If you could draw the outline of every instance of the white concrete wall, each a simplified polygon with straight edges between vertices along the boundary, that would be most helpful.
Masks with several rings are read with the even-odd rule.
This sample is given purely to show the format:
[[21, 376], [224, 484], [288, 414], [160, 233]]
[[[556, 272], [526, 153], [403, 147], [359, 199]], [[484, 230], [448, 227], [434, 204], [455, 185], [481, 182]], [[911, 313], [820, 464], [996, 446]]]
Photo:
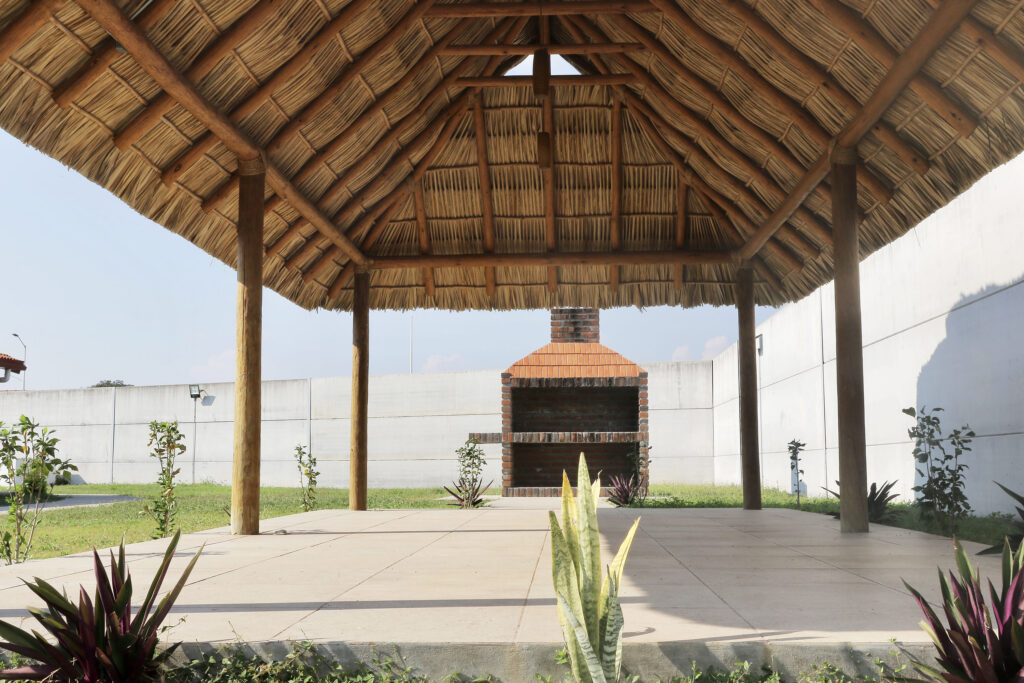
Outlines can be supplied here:
[[[206, 393], [196, 406], [184, 385], [0, 393], [0, 420], [11, 424], [21, 413], [57, 431], [62, 454], [80, 467], [78, 478], [87, 482], [147, 482], [156, 479], [156, 461], [148, 456], [148, 424], [154, 420], [177, 420], [188, 449], [180, 463], [184, 482], [194, 481], [230, 482], [233, 429], [233, 383], [203, 385]], [[369, 391], [369, 486], [374, 487], [418, 487], [444, 484], [456, 477], [455, 451], [471, 432], [500, 432], [500, 370], [427, 374], [372, 376]], [[298, 477], [292, 453], [297, 444], [312, 444], [324, 486], [347, 486], [349, 469], [350, 377], [264, 382], [262, 397], [262, 484], [296, 486]], [[652, 472], [661, 481], [690, 480], [708, 482], [712, 480], [711, 361], [698, 363], [657, 363], [649, 365], [650, 435], [655, 448]], [[488, 464], [485, 476], [500, 484], [501, 445], [484, 444]]]
[[[991, 481], [996, 480], [1024, 492], [1024, 233], [1019, 212], [1019, 188], [1024, 187], [1023, 156], [998, 169], [912, 231], [866, 259], [861, 266], [868, 470], [869, 481], [899, 479], [898, 490], [908, 497], [916, 478], [907, 429], [913, 422], [900, 411], [909, 406], [943, 407], [942, 420], [946, 432], [967, 422], [978, 433], [968, 457], [968, 495], [978, 513], [1013, 510], [1009, 499]], [[763, 339], [763, 355], [759, 360], [761, 443], [764, 485], [791, 488], [787, 444], [794, 437], [808, 443], [803, 458], [804, 479], [812, 493], [837, 479], [834, 298], [832, 284], [781, 310], [756, 329]], [[716, 483], [739, 482], [736, 346], [732, 346], [714, 360], [714, 409]]]

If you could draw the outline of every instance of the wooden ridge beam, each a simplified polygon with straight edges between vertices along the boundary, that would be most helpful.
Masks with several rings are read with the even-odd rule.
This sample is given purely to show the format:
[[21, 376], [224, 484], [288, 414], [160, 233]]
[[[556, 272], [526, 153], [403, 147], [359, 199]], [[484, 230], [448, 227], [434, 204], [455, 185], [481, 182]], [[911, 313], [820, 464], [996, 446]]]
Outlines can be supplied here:
[[506, 56], [533, 55], [537, 50], [547, 49], [550, 54], [571, 55], [609, 54], [640, 51], [644, 48], [640, 43], [607, 42], [571, 45], [514, 44], [488, 45], [450, 45], [441, 49], [439, 53], [443, 55], [482, 56], [492, 56], [497, 55]]
[[946, 0], [899, 58], [869, 98], [861, 110], [836, 137], [828, 149], [807, 172], [787, 198], [765, 222], [741, 250], [742, 257], [746, 259], [754, 255], [796, 210], [810, 193], [829, 174], [831, 151], [836, 148], [854, 148], [862, 138], [900, 95], [909, 83], [931, 56], [964, 20], [974, 5], [976, 0]]
[[416, 24], [421, 20], [425, 12], [433, 5], [435, 0], [420, 0], [393, 26], [367, 49], [357, 57], [319, 94], [288, 121], [266, 146], [269, 154], [275, 155], [283, 145], [328, 106], [383, 53], [390, 48]]
[[657, 11], [645, 0], [587, 0], [566, 2], [558, 0], [529, 0], [520, 2], [504, 2], [488, 3], [474, 2], [443, 4], [435, 4], [426, 15], [433, 17], [504, 17], [515, 16], [544, 17], [574, 14], [624, 14]]
[[[547, 142], [549, 146], [549, 156], [548, 163], [542, 163], [541, 171], [544, 195], [545, 225], [545, 240], [547, 252], [552, 252], [558, 249], [557, 216], [557, 179], [555, 174], [556, 148], [552, 97], [548, 95], [542, 99], [542, 109], [541, 132], [547, 134]], [[551, 28], [549, 15], [539, 17], [539, 41], [546, 46], [551, 43]], [[553, 294], [558, 290], [558, 274], [556, 266], [549, 266], [547, 270], [548, 282], [548, 291]], [[538, 156], [540, 156], [541, 137], [538, 135]], [[552, 80], [549, 74], [548, 83]]]
[[[201, 122], [243, 161], [266, 157], [265, 153], [251, 139], [210, 103], [170, 63], [137, 26], [110, 0], [79, 0], [78, 4], [114, 38], [159, 85]], [[358, 263], [367, 264], [366, 256], [349, 240], [305, 197], [301, 194], [275, 166], [266, 163], [266, 182], [302, 215]]]
[[482, 254], [403, 256], [380, 256], [373, 259], [371, 268], [383, 270], [431, 267], [438, 268], [468, 268], [494, 266], [499, 267], [650, 265], [686, 264], [691, 265], [730, 265], [736, 262], [733, 251], [664, 250], [659, 251], [587, 252], [552, 252], [508, 254], [504, 253]]
[[[421, 255], [430, 255], [432, 251], [425, 205], [422, 183], [417, 183], [414, 190], [414, 203], [416, 214], [418, 241], [419, 250]], [[425, 294], [429, 297], [435, 296], [436, 287], [432, 268], [426, 267], [422, 269]], [[489, 297], [494, 295], [488, 291]], [[334, 293], [333, 300], [338, 294]]]
[[[805, 77], [852, 115], [859, 111], [861, 105], [833, 76], [822, 69], [813, 60], [798, 49], [742, 0], [720, 0], [720, 4], [746, 24], [748, 30], [763, 40], [790, 64], [803, 73]], [[918, 152], [887, 123], [879, 121], [874, 130], [876, 137], [919, 174], [927, 173], [930, 165], [926, 157]], [[863, 167], [859, 166], [859, 176]]]
[[[632, 81], [628, 74], [603, 74], [601, 75], [551, 75], [549, 81], [550, 86], [627, 85]], [[533, 76], [498, 76], [494, 77], [478, 76], [476, 77], [465, 77], [457, 79], [452, 87], [533, 87]]]
[[16, 50], [26, 42], [40, 29], [48, 22], [53, 12], [62, 4], [62, 0], [40, 0], [35, 2], [31, 2], [23, 11], [0, 32], [0, 63], [4, 62], [12, 56]]
[[[622, 247], [622, 238], [621, 213], [623, 181], [622, 172], [622, 144], [623, 132], [622, 109], [621, 101], [615, 100], [612, 111], [611, 142], [611, 208], [610, 231], [610, 243], [612, 251], [620, 251]], [[619, 266], [611, 266], [609, 285], [612, 292], [617, 291], [620, 277]]]
[[[302, 48], [274, 71], [272, 76], [232, 110], [228, 117], [234, 123], [239, 123], [261, 106], [271, 95], [301, 70], [306, 67], [320, 49], [334, 40], [342, 28], [351, 23], [362, 11], [377, 0], [352, 0], [335, 18], [325, 23], [315, 35], [303, 44]], [[171, 185], [186, 171], [208, 152], [217, 143], [217, 136], [208, 132], [180, 155], [162, 174], [162, 180], [167, 185]]]
[[[483, 239], [484, 253], [493, 253], [495, 249], [495, 228], [490, 176], [488, 165], [485, 117], [482, 103], [478, 98], [473, 105], [473, 114], [477, 156], [481, 206], [484, 232]], [[493, 297], [495, 290], [495, 270], [491, 268], [485, 268], [485, 279], [488, 295]]]
[[[211, 71], [221, 59], [230, 54], [243, 41], [250, 36], [260, 24], [279, 8], [278, 0], [260, 0], [255, 6], [239, 18], [204, 50], [184, 73], [184, 78], [190, 82], [197, 83]], [[124, 151], [156, 125], [164, 115], [174, 107], [177, 101], [166, 92], [162, 92], [129, 121], [114, 135], [114, 144], [120, 151]]]
[[[71, 76], [55, 87], [51, 96], [61, 108], [66, 108], [90, 85], [104, 73], [107, 69], [121, 54], [115, 41], [108, 37], [103, 40], [94, 48], [88, 60]], [[155, 0], [143, 8], [132, 20], [143, 32], [148, 31], [176, 4], [177, 0]]]
[[[711, 146], [721, 150], [754, 181], [758, 182], [772, 195], [780, 201], [786, 196], [784, 190], [755, 163], [726, 140], [704, 121], [685, 107], [662, 87], [654, 78], [639, 65], [628, 58], [623, 57], [619, 60], [634, 77], [637, 83], [652, 93], [675, 113], [696, 129], [696, 134], [692, 139], [673, 128], [685, 141], [688, 154], [696, 155], [707, 164], [717, 166], [726, 180], [738, 191], [743, 185], [738, 177], [735, 181], [729, 179], [737, 177], [716, 163], [701, 149], [698, 139], [702, 136], [709, 140]], [[831, 239], [829, 232], [819, 220], [807, 210], [798, 217], [814, 234], [826, 244], [830, 244]], [[789, 236], [799, 248], [812, 258], [820, 257], [820, 250], [812, 242], [801, 236]], [[573, 23], [591, 35], [602, 35], [600, 29], [584, 19], [573, 19]], [[657, 117], [662, 124], [669, 125], [662, 117]]]
[[[809, 0], [811, 4], [835, 26], [855, 42], [867, 53], [882, 64], [885, 69], [892, 69], [899, 58], [898, 54], [872, 26], [855, 12], [836, 0]], [[922, 73], [916, 73], [907, 85], [914, 92], [963, 137], [969, 137], [977, 126], [977, 121], [971, 113], [944, 93], [941, 87]]]

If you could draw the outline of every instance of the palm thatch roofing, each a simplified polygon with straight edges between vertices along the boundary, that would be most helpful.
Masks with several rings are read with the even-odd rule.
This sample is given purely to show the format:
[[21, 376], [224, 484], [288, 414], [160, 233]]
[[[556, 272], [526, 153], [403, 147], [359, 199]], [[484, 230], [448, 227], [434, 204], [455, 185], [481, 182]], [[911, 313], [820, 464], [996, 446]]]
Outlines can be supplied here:
[[[738, 256], [754, 257], [757, 302], [776, 305], [804, 296], [833, 278], [830, 187], [807, 178], [861, 113], [948, 4], [965, 9], [858, 143], [862, 257], [895, 239], [1024, 147], [1024, 2], [1009, 0], [656, 0], [472, 3], [396, 0], [118, 0], [116, 5], [203, 100], [255, 146], [268, 164], [264, 283], [304, 308], [351, 309], [353, 252], [371, 261], [372, 308], [497, 309], [732, 304]], [[234, 266], [238, 155], [194, 105], [165, 93], [152, 66], [113, 40], [96, 17], [109, 0], [0, 0], [0, 126], [116, 194], [134, 209]], [[586, 78], [552, 79], [548, 96], [537, 95], [531, 78], [496, 80], [541, 44], [565, 56]], [[775, 214], [780, 227], [761, 248], [741, 249]]]

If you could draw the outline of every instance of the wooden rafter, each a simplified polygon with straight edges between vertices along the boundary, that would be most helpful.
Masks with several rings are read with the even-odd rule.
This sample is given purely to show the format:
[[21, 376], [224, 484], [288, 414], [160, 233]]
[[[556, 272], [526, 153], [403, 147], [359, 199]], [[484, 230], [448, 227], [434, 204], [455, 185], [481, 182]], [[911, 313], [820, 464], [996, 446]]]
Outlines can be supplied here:
[[[688, 212], [687, 206], [688, 200], [688, 186], [684, 181], [682, 175], [677, 172], [676, 195], [676, 205], [674, 239], [674, 245], [676, 249], [685, 249], [689, 247]], [[674, 288], [678, 291], [682, 289], [685, 273], [685, 266], [681, 264], [676, 264], [673, 275]]]
[[[488, 161], [485, 119], [483, 105], [478, 98], [473, 105], [474, 130], [475, 132], [481, 207], [484, 233], [483, 238], [484, 253], [493, 253], [495, 249], [495, 228], [490, 176]], [[493, 297], [495, 290], [495, 270], [491, 268], [485, 268], [485, 279], [488, 295]]]
[[[550, 151], [550, 163], [542, 165], [542, 181], [544, 189], [545, 224], [545, 239], [547, 252], [555, 252], [558, 248], [557, 217], [557, 179], [555, 174], [556, 148], [552, 97], [548, 95], [542, 101], [542, 132], [547, 134], [547, 139]], [[545, 15], [539, 17], [539, 36], [541, 44], [546, 45], [551, 43], [550, 17]], [[552, 265], [547, 268], [549, 292], [553, 294], [558, 290], [558, 274], [556, 266]], [[540, 137], [538, 137], [538, 147], [540, 142]]]
[[[1002, 66], [1018, 81], [1024, 82], [1024, 56], [1019, 49], [1002, 40], [991, 30], [969, 15], [958, 28], [987, 55]], [[940, 6], [941, 0], [925, 0], [935, 10]]]
[[[732, 237], [734, 244], [742, 245], [744, 241], [743, 235], [733, 223], [731, 218], [732, 214], [728, 214], [718, 202], [722, 201], [711, 194], [705, 194], [696, 189], [695, 191], [698, 197], [705, 206], [714, 220], [721, 229]], [[784, 285], [782, 281], [760, 257], [756, 257], [750, 261], [755, 269], [767, 283], [780, 292], [784, 290]]]
[[[70, 77], [54, 88], [52, 95], [55, 102], [62, 108], [68, 107], [82, 92], [105, 72], [122, 53], [113, 39], [105, 38], [93, 50], [88, 60]], [[155, 0], [149, 4], [136, 16], [131, 19], [144, 32], [150, 29], [176, 4], [178, 0]]]
[[857, 144], [899, 96], [935, 51], [963, 21], [975, 4], [974, 0], [946, 0], [896, 62], [869, 98], [862, 109], [835, 138], [829, 148], [807, 172], [787, 198], [763, 224], [741, 251], [743, 258], [749, 258], [755, 254], [804, 201], [809, 194], [828, 174], [830, 167], [830, 151], [835, 148], [855, 148]]
[[[766, 175], [757, 164], [723, 138], [702, 119], [692, 113], [661, 87], [659, 83], [639, 65], [627, 58], [622, 57], [618, 60], [632, 75], [636, 84], [643, 86], [674, 112], [689, 123], [697, 131], [695, 136], [686, 138], [687, 154], [695, 155], [705, 163], [720, 167], [722, 179], [738, 192], [743, 191], [742, 177], [734, 180], [735, 176], [712, 160], [701, 148], [700, 136], [709, 141], [709, 146], [724, 153], [754, 181], [758, 182], [768, 192], [781, 201], [786, 195], [777, 182]], [[829, 233], [820, 220], [805, 209], [798, 217], [824, 244], [829, 244], [831, 240]], [[821, 254], [814, 244], [801, 236], [791, 236], [793, 243], [813, 259]], [[584, 19], [575, 19], [574, 24], [593, 36], [603, 33], [595, 26]]]
[[270, 259], [278, 254], [296, 237], [300, 236], [303, 229], [309, 225], [308, 221], [301, 217], [291, 225], [270, 245], [267, 248], [264, 259], [265, 266]]
[[[80, 0], [79, 4], [116, 40], [157, 83], [202, 123], [242, 160], [265, 158], [265, 152], [202, 96], [167, 60], [136, 25], [110, 0]], [[365, 255], [348, 239], [306, 198], [290, 182], [276, 167], [267, 163], [266, 176], [268, 184], [300, 213], [360, 265], [368, 262]]]
[[[779, 33], [751, 7], [742, 0], [720, 0], [720, 5], [727, 9], [744, 23], [749, 31], [763, 40], [790, 64], [803, 73], [806, 79], [831, 97], [851, 115], [856, 113], [861, 107], [860, 103], [830, 74], [819, 67], [816, 63], [787, 40]], [[917, 152], [910, 143], [906, 141], [887, 123], [879, 122], [874, 131], [877, 138], [913, 169], [922, 175], [928, 171], [930, 165], [925, 156]], [[863, 182], [861, 175], [863, 166], [858, 167], [858, 179]], [[735, 120], [736, 116], [730, 116], [730, 120]]]
[[267, 145], [268, 153], [274, 154], [292, 137], [328, 106], [382, 54], [393, 47], [397, 41], [422, 19], [423, 15], [433, 4], [435, 0], [422, 0], [413, 4], [412, 8], [393, 26], [367, 49], [357, 57], [318, 95], [300, 111], [292, 117]]
[[[631, 81], [630, 77], [625, 74], [610, 74], [606, 75], [555, 75], [550, 77], [549, 82], [550, 86], [564, 86], [569, 87], [591, 85], [626, 85]], [[458, 78], [452, 87], [526, 87], [533, 86], [533, 76], [501, 76], [495, 77], [478, 76]]]
[[[223, 33], [206, 48], [184, 73], [184, 78], [193, 83], [197, 83], [211, 71], [221, 59], [228, 55], [266, 19], [280, 7], [276, 0], [260, 0], [254, 7], [236, 21]], [[163, 116], [175, 106], [176, 102], [168, 93], [162, 92], [133, 118], [128, 121], [114, 137], [114, 144], [123, 152], [158, 123]]]
[[[620, 100], [615, 100], [612, 111], [611, 141], [611, 204], [610, 241], [612, 251], [620, 251], [622, 247], [621, 205], [622, 201], [622, 139], [623, 135], [622, 106]], [[620, 268], [616, 265], [610, 268], [609, 283], [611, 291], [617, 291], [620, 277]]]
[[[820, 11], [830, 22], [854, 41], [866, 52], [881, 63], [886, 70], [891, 69], [900, 56], [871, 25], [837, 0], [810, 0], [810, 4]], [[978, 123], [973, 115], [945, 94], [939, 85], [923, 74], [917, 72], [907, 86], [920, 97], [962, 136], [969, 137]]]
[[[414, 203], [415, 207], [419, 250], [421, 255], [430, 255], [432, 251], [426, 212], [424, 195], [421, 183], [417, 183], [414, 190]], [[435, 286], [433, 269], [425, 266], [422, 270], [426, 297], [431, 297], [435, 296]], [[488, 289], [488, 295], [493, 296], [492, 292]]]
[[[237, 124], [255, 111], [276, 91], [310, 63], [317, 52], [329, 43], [335, 40], [341, 29], [352, 22], [364, 9], [372, 4], [375, 0], [353, 0], [333, 19], [327, 22], [316, 34], [303, 44], [302, 48], [274, 71], [273, 75], [230, 112], [229, 119]], [[217, 143], [217, 136], [207, 133], [186, 150], [162, 173], [163, 183], [170, 185], [209, 151]]]
[[656, 11], [646, 0], [620, 0], [616, 1], [594, 0], [586, 0], [565, 2], [558, 0], [529, 0], [521, 2], [483, 3], [477, 2], [437, 4], [428, 12], [427, 16], [442, 17], [506, 17], [510, 16], [545, 17], [573, 14], [620, 14]]
[[536, 266], [569, 266], [650, 265], [683, 264], [694, 265], [730, 265], [735, 263], [734, 251], [682, 251], [666, 250], [662, 251], [600, 252], [567, 252], [478, 254], [413, 256], [381, 256], [374, 259], [371, 268], [376, 269], [393, 269], [430, 267], [439, 268], [461, 268], [495, 266], [521, 267]]
[[33, 2], [0, 33], [0, 63], [5, 62], [22, 45], [47, 23], [51, 15], [60, 4], [60, 0], [45, 0], [37, 2]]
[[450, 45], [441, 49], [439, 53], [445, 55], [476, 56], [520, 56], [533, 55], [537, 50], [546, 49], [552, 54], [565, 54], [574, 55], [620, 53], [640, 51], [644, 47], [639, 43], [623, 43], [610, 42], [606, 43], [598, 43], [567, 45], [520, 44], [482, 45]]

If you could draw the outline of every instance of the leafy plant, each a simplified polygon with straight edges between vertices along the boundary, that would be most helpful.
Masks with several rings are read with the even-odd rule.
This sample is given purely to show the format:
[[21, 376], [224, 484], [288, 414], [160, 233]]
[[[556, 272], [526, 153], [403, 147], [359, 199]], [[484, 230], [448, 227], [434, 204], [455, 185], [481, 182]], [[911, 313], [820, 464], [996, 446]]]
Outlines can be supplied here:
[[166, 422], [152, 421], [150, 425], [148, 446], [152, 447], [151, 456], [159, 461], [159, 472], [157, 482], [160, 488], [160, 496], [153, 501], [152, 506], [146, 506], [145, 511], [155, 519], [157, 528], [152, 537], [159, 538], [167, 536], [175, 526], [177, 518], [177, 502], [175, 497], [176, 477], [181, 471], [174, 466], [176, 457], [185, 452], [184, 437], [179, 431], [177, 422]]
[[303, 510], [307, 512], [316, 509], [317, 504], [317, 482], [320, 472], [316, 470], [317, 460], [304, 445], [296, 445], [294, 453], [294, 457], [296, 461], [300, 477], [300, 486]]
[[45, 602], [47, 609], [29, 608], [30, 612], [48, 634], [49, 639], [36, 631], [28, 632], [0, 620], [0, 648], [39, 662], [0, 672], [0, 678], [65, 682], [140, 682], [162, 680], [162, 666], [178, 645], [157, 652], [159, 630], [199, 558], [202, 548], [193, 556], [176, 585], [157, 604], [156, 600], [180, 537], [180, 530], [171, 540], [142, 604], [133, 617], [131, 603], [133, 589], [125, 558], [125, 548], [122, 540], [116, 560], [111, 550], [109, 575], [94, 548], [94, 569], [97, 583], [94, 596], [91, 600], [84, 587], [80, 587], [77, 606], [43, 579], [25, 582], [28, 588]]
[[567, 474], [563, 473], [562, 502], [562, 523], [560, 527], [554, 511], [549, 513], [552, 538], [552, 559], [554, 588], [557, 597], [559, 618], [569, 655], [572, 675], [578, 683], [616, 683], [621, 676], [623, 616], [617, 597], [625, 562], [640, 519], [632, 525], [611, 564], [602, 575], [599, 534], [596, 507], [601, 487], [599, 478], [590, 485], [590, 477], [584, 456], [581, 452], [577, 477], [578, 495], [574, 498]]
[[914, 426], [908, 430], [908, 434], [914, 441], [913, 455], [921, 467], [916, 468], [918, 475], [924, 478], [924, 482], [914, 487], [922, 513], [933, 515], [937, 523], [951, 535], [956, 533], [958, 522], [972, 510], [965, 493], [965, 473], [969, 466], [960, 462], [961, 456], [972, 450], [969, 445], [976, 433], [967, 425], [952, 431], [947, 438], [943, 436], [940, 418], [935, 413], [941, 412], [943, 408], [934, 408], [930, 414], [923, 405], [919, 412], [912, 406], [901, 411], [916, 420]]
[[800, 468], [800, 454], [806, 446], [806, 444], [796, 439], [792, 439], [788, 445], [788, 450], [790, 455], [791, 471], [796, 476], [796, 484], [797, 506], [800, 506], [802, 482], [802, 477], [804, 470]]
[[[891, 489], [896, 485], [898, 479], [891, 482], [887, 481], [882, 484], [881, 488], [874, 482], [870, 485], [867, 497], [868, 520], [873, 523], [888, 523], [894, 520], [895, 510], [888, 505], [893, 501], [898, 498], [898, 494], [891, 493]], [[840, 493], [823, 487], [824, 490], [839, 499]], [[841, 490], [840, 481], [835, 482], [837, 489]], [[839, 518], [839, 513], [834, 513], [834, 517]]]
[[[1016, 551], [1021, 547], [1024, 540], [1024, 497], [997, 482], [993, 482], [1017, 502], [1016, 510], [1019, 518], [1013, 521], [1015, 533], [1007, 534], [1004, 540], [1009, 543], [1012, 550]], [[1003, 547], [1003, 543], [997, 543], [990, 547], [983, 550], [978, 553], [980, 555], [999, 553]]]
[[9, 507], [6, 524], [0, 537], [0, 554], [8, 565], [23, 562], [28, 558], [39, 522], [48, 476], [77, 470], [76, 466], [58, 456], [57, 445], [59, 441], [47, 427], [40, 429], [38, 425], [22, 414], [18, 423], [9, 429], [0, 421], [0, 477], [6, 484], [6, 501]]
[[934, 641], [937, 651], [937, 667], [910, 657], [913, 667], [920, 673], [933, 680], [997, 683], [1024, 680], [1024, 574], [1022, 570], [1024, 550], [1011, 551], [1009, 543], [1004, 544], [1002, 559], [1002, 587], [998, 595], [991, 581], [987, 584], [993, 604], [987, 605], [977, 572], [971, 565], [962, 547], [955, 542], [955, 556], [959, 579], [950, 571], [948, 580], [939, 572], [944, 611], [948, 626], [944, 625], [921, 594], [904, 581], [926, 617], [921, 626]]
[[452, 484], [452, 488], [444, 487], [447, 492], [454, 497], [456, 501], [448, 504], [465, 509], [471, 509], [483, 504], [482, 494], [493, 482], [489, 482], [486, 486], [482, 485], [482, 474], [486, 461], [483, 449], [479, 447], [477, 440], [471, 438], [466, 441], [464, 445], [456, 450], [459, 470], [459, 479]]

